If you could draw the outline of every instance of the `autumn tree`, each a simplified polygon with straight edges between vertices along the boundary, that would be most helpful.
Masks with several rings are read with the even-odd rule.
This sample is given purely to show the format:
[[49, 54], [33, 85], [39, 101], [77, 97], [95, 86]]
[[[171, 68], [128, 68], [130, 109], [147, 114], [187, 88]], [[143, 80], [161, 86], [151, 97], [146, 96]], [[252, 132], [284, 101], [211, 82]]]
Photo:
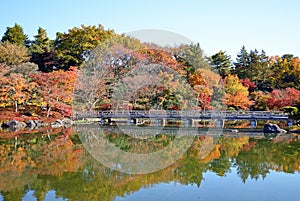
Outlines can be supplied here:
[[251, 101], [255, 104], [251, 105], [251, 109], [254, 110], [262, 111], [266, 111], [270, 110], [270, 109], [267, 104], [267, 100], [270, 98], [270, 94], [267, 92], [259, 91], [255, 91], [251, 93], [250, 97]]
[[11, 69], [12, 68], [5, 63], [0, 63], [0, 78], [1, 78], [7, 74], [5, 73], [8, 73]]
[[199, 68], [197, 71], [196, 71], [192, 74], [190, 76], [189, 82], [197, 96], [197, 101], [198, 105], [201, 110], [209, 109], [209, 106], [211, 98], [212, 92], [209, 88], [207, 82], [204, 78]]
[[109, 40], [104, 41], [93, 50], [89, 52], [89, 56], [87, 57], [87, 61], [82, 64], [75, 93], [75, 103], [79, 108], [91, 111], [101, 106], [102, 103], [109, 104], [112, 93], [115, 86], [124, 76], [129, 71], [135, 68], [138, 62], [142, 64], [144, 56], [136, 50], [143, 46], [140, 42], [132, 38], [120, 35], [116, 35]]
[[251, 78], [246, 78], [244, 79], [240, 79], [240, 80], [243, 85], [244, 86], [248, 88], [249, 93], [255, 92], [253, 91], [255, 90], [257, 86], [256, 86], [255, 82], [253, 82], [249, 79]]
[[20, 74], [12, 73], [8, 76], [2, 77], [0, 81], [1, 82], [0, 89], [0, 102], [1, 106], [14, 106], [16, 113], [18, 110], [18, 106], [19, 104], [23, 104], [30, 100], [31, 96], [31, 93], [35, 86], [35, 82], [29, 82]]
[[272, 57], [270, 63], [272, 74], [269, 79], [272, 84], [272, 87], [278, 89], [289, 88], [293, 88], [300, 89], [299, 84], [300, 86], [300, 80], [299, 82], [300, 74], [300, 62], [298, 57], [293, 58], [291, 59], [279, 57], [278, 56], [276, 57]]
[[66, 71], [61, 70], [48, 73], [41, 72], [33, 74], [30, 76], [33, 81], [37, 83], [37, 94], [35, 102], [39, 103], [39, 104], [43, 103], [47, 108], [47, 117], [49, 117], [51, 110], [55, 110], [62, 113], [62, 115], [67, 116], [71, 116], [71, 104], [73, 99], [73, 95], [75, 84], [77, 77], [77, 69], [73, 67]]
[[77, 82], [76, 87], [74, 93], [75, 97], [74, 102], [74, 106], [78, 109], [91, 111], [91, 110], [95, 109], [96, 104], [98, 103], [106, 97], [103, 96], [107, 95], [106, 87], [105, 84], [105, 80], [100, 78], [103, 76], [104, 71], [101, 69], [96, 67], [96, 65], [95, 64], [94, 68], [90, 67], [86, 67], [86, 66], [91, 65], [93, 65], [91, 60], [89, 60], [89, 61], [85, 66], [79, 73]]
[[3, 42], [8, 42], [15, 45], [22, 45], [20, 46], [28, 45], [28, 42], [27, 35], [24, 34], [23, 29], [19, 24], [15, 23], [16, 24], [12, 27], [7, 27], [7, 29], [3, 36], [1, 40]]
[[248, 89], [247, 87], [243, 86], [238, 77], [236, 76], [238, 75], [229, 75], [225, 78], [224, 82], [225, 92], [225, 101], [224, 99], [225, 104], [229, 107], [232, 107], [236, 109], [248, 109], [250, 104], [248, 97], [249, 94]]
[[300, 62], [299, 57], [293, 57], [290, 61], [291, 68], [290, 66], [290, 68], [291, 72], [290, 72], [292, 76], [292, 80], [295, 84], [294, 88], [298, 89], [299, 91], [300, 87], [299, 88], [300, 84]]
[[298, 106], [296, 105], [300, 103], [300, 91], [293, 88], [288, 88], [284, 89], [274, 89], [270, 94], [269, 98], [266, 100], [265, 101], [269, 108], [271, 109], [278, 110], [286, 106]]
[[34, 63], [28, 62], [24, 62], [26, 63], [22, 63], [18, 65], [13, 66], [8, 73], [8, 74], [12, 73], [16, 73], [21, 74], [24, 78], [28, 80], [28, 82], [31, 82], [29, 76], [31, 75], [29, 74], [36, 73], [38, 70], [38, 66]]
[[16, 44], [13, 44], [9, 42], [4, 42], [6, 43], [0, 43], [0, 63], [5, 63], [8, 65], [16, 65], [29, 61], [30, 57], [27, 49], [25, 46]]
[[[207, 86], [206, 87], [208, 94], [201, 96], [207, 100], [205, 101], [206, 103], [209, 99], [210, 105], [211, 107], [220, 109], [223, 108], [222, 101], [223, 103], [224, 95], [224, 87], [222, 83], [222, 79], [220, 75], [216, 73], [211, 70], [207, 69], [199, 69], [195, 72], [199, 71], [201, 74], [201, 75], [206, 82]], [[201, 99], [202, 98], [198, 99], [201, 100]]]

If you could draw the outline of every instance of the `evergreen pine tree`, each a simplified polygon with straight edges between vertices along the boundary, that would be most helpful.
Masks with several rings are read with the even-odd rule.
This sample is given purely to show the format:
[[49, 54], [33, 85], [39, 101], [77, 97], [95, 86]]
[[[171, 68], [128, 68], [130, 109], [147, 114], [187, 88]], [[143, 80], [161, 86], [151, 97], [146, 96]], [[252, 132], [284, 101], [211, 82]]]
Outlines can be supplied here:
[[29, 42], [27, 38], [27, 35], [24, 34], [23, 29], [20, 25], [16, 23], [14, 26], [15, 27], [7, 27], [7, 29], [3, 36], [1, 41], [3, 42], [7, 42], [11, 43], [15, 45], [29, 45]]
[[210, 63], [213, 71], [220, 74], [223, 78], [230, 73], [231, 67], [232, 67], [231, 60], [230, 56], [225, 53], [227, 52], [223, 51], [219, 51], [219, 52], [213, 55], [209, 58]]

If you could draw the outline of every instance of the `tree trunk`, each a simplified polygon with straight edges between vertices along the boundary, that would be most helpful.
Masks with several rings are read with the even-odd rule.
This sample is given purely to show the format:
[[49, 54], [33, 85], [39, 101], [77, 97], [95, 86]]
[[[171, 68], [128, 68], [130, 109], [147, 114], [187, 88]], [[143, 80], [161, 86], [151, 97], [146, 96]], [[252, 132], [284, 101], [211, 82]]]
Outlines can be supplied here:
[[95, 106], [100, 100], [98, 99], [96, 99], [91, 105], [88, 109], [88, 111], [92, 111], [92, 110]]
[[51, 107], [50, 106], [46, 106], [48, 107], [47, 112], [47, 117], [48, 119], [50, 115]]
[[19, 111], [18, 110], [18, 103], [19, 102], [15, 101], [15, 112]]

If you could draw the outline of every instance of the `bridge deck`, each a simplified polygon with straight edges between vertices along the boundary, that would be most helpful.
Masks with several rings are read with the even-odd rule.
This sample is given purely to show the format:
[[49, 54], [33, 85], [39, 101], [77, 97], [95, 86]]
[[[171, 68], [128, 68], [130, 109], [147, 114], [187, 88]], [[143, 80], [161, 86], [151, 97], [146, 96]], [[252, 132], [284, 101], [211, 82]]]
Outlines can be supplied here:
[[125, 118], [129, 119], [140, 118], [168, 119], [214, 119], [243, 120], [289, 120], [288, 115], [282, 112], [257, 111], [208, 111], [186, 110], [151, 110], [147, 111], [135, 110], [115, 110], [113, 111], [104, 111], [84, 113], [76, 113], [76, 119], [85, 118]]

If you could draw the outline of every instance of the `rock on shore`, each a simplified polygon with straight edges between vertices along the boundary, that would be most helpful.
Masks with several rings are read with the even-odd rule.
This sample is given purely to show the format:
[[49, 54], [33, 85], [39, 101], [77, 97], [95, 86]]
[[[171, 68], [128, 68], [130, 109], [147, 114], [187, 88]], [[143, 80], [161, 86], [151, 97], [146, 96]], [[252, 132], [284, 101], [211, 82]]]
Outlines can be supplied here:
[[[17, 131], [21, 129], [27, 128], [28, 129], [35, 129], [40, 127], [49, 125], [49, 124], [44, 123], [40, 120], [29, 120], [25, 122], [14, 120], [10, 120], [12, 121], [4, 122], [0, 125], [2, 129], [6, 129], [12, 131]], [[65, 128], [71, 127], [73, 123], [71, 119], [67, 118], [65, 118], [61, 120], [56, 120], [56, 121], [50, 124], [51, 126], [55, 128], [60, 127], [67, 127]]]
[[268, 123], [264, 125], [263, 132], [266, 133], [287, 133], [287, 131], [279, 127], [277, 124]]

